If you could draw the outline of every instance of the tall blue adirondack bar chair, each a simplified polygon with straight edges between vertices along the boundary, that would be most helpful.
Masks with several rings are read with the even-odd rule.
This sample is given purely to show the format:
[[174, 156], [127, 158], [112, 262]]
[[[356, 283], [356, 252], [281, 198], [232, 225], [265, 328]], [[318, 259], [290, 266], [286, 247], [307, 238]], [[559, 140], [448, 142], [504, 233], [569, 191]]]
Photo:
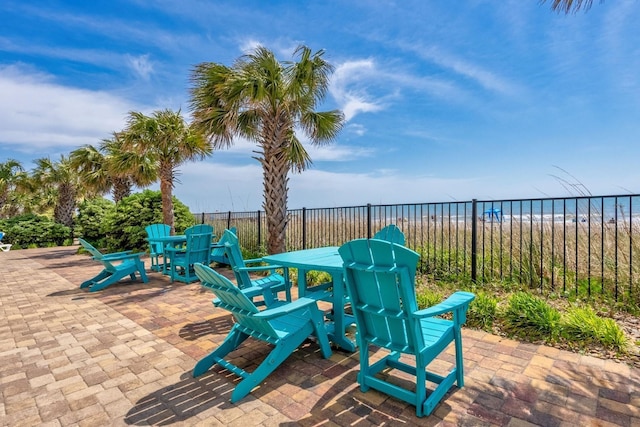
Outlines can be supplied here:
[[[194, 377], [201, 375], [214, 365], [217, 364], [243, 379], [235, 387], [230, 399], [233, 404], [241, 399], [258, 386], [280, 365], [311, 335], [316, 335], [323, 358], [331, 357], [331, 350], [322, 315], [315, 300], [303, 297], [291, 302], [281, 302], [262, 311], [238, 288], [228, 279], [205, 265], [195, 264], [195, 271], [200, 280], [202, 286], [212, 291], [218, 297], [212, 301], [215, 306], [231, 312], [234, 319], [234, 324], [223, 343], [209, 354], [196, 363], [193, 373]], [[249, 337], [275, 346], [257, 368], [249, 373], [226, 357], [239, 347]], [[238, 357], [240, 361], [245, 359]]]
[[212, 232], [198, 234], [191, 234], [187, 235], [186, 247], [182, 248], [166, 247], [165, 252], [170, 268], [170, 282], [177, 280], [186, 283], [190, 283], [198, 280], [194, 267], [195, 263], [209, 264], [211, 250], [212, 236]]
[[[162, 271], [165, 263], [164, 254], [164, 244], [160, 242], [149, 240], [149, 245], [151, 264], [151, 271]], [[152, 239], [158, 237], [165, 237], [170, 235], [170, 226], [166, 224], [157, 223], [159, 224], [151, 224], [145, 227], [148, 239]], [[160, 259], [162, 256], [162, 266], [160, 263]]]
[[[466, 292], [456, 292], [444, 301], [434, 306], [419, 310], [417, 305], [415, 291], [415, 275], [419, 254], [403, 246], [379, 239], [357, 239], [343, 245], [339, 250], [344, 262], [346, 284], [356, 322], [360, 361], [360, 370], [357, 379], [363, 393], [372, 388], [414, 405], [417, 417], [428, 416], [456, 381], [460, 389], [464, 384], [461, 326], [466, 320], [466, 312], [471, 301], [475, 298], [474, 294]], [[428, 371], [429, 364], [453, 342], [455, 347], [455, 364], [449, 372], [439, 373]], [[402, 382], [393, 380], [393, 369], [415, 376], [415, 388], [401, 386]], [[374, 363], [370, 361], [370, 351], [377, 351], [379, 346], [386, 355]], [[452, 312], [452, 321], [436, 316]]]

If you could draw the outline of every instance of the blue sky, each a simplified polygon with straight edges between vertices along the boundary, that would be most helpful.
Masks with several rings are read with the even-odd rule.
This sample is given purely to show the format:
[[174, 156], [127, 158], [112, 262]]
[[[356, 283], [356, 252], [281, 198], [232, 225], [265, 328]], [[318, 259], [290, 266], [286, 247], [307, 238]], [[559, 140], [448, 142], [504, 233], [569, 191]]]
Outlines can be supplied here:
[[[432, 202], [477, 199], [526, 198], [578, 195], [565, 181], [583, 184], [593, 195], [640, 193], [640, 0], [596, 1], [590, 11], [567, 15], [555, 13], [537, 0], [492, 0], [266, 1], [141, 0], [83, 1], [40, 1], [2, 0], [0, 10], [0, 161], [15, 157], [31, 170], [35, 158], [49, 156], [54, 159], [84, 144], [96, 144], [124, 127], [128, 111], [181, 110], [189, 121], [188, 89], [190, 71], [199, 62], [219, 62], [227, 65], [259, 44], [273, 50], [281, 60], [290, 60], [297, 45], [326, 50], [325, 56], [335, 67], [330, 90], [321, 109], [341, 108], [348, 120], [343, 131], [332, 145], [321, 149], [307, 147], [314, 161], [310, 170], [290, 176], [289, 208], [322, 207], [362, 204]], [[195, 212], [258, 210], [263, 202], [261, 166], [251, 157], [252, 144], [238, 140], [230, 150], [217, 151], [206, 161], [182, 165], [174, 194]]]

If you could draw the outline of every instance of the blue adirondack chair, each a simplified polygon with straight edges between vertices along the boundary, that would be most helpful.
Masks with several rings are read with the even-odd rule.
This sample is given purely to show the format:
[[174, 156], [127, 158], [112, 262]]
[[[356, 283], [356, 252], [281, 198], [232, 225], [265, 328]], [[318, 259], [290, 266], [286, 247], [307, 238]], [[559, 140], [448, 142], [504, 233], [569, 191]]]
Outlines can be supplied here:
[[[215, 364], [219, 365], [242, 378], [231, 394], [231, 402], [234, 403], [246, 396], [254, 388], [261, 384], [269, 374], [281, 364], [312, 334], [316, 336], [324, 359], [331, 357], [331, 350], [322, 316], [315, 300], [302, 297], [293, 302], [278, 304], [261, 312], [250, 299], [228, 279], [205, 265], [195, 264], [195, 270], [203, 286], [210, 290], [218, 297], [212, 301], [215, 306], [231, 312], [235, 322], [231, 330], [221, 345], [198, 362], [193, 371], [193, 377], [201, 375]], [[236, 349], [249, 337], [271, 344], [274, 348], [253, 372], [248, 372], [224, 358], [231, 352]], [[238, 360], [244, 360], [241, 356]]]
[[187, 242], [185, 248], [177, 248], [169, 247], [165, 248], [165, 252], [170, 268], [170, 278], [171, 282], [176, 280], [187, 283], [190, 283], [198, 280], [193, 267], [195, 263], [209, 264], [209, 260], [211, 249], [212, 234], [210, 233], [193, 234], [187, 235]]
[[[418, 417], [429, 415], [455, 382], [460, 389], [464, 384], [461, 326], [466, 320], [466, 312], [471, 301], [475, 298], [474, 294], [466, 292], [456, 292], [444, 301], [434, 306], [419, 310], [416, 302], [415, 289], [415, 273], [419, 254], [403, 246], [376, 239], [357, 239], [343, 245], [338, 251], [344, 260], [345, 280], [357, 326], [357, 336], [360, 352], [360, 371], [357, 379], [363, 393], [372, 388], [414, 405]], [[428, 365], [454, 341], [456, 363], [452, 369], [442, 375], [427, 370]], [[414, 375], [416, 382], [415, 390], [403, 387], [393, 380], [393, 371], [388, 371], [391, 381], [375, 374], [390, 368]], [[369, 357], [370, 344], [385, 349], [387, 354], [381, 359], [371, 365]], [[453, 313], [452, 320], [435, 317], [448, 312]], [[436, 385], [430, 389], [426, 388], [428, 383]], [[403, 354], [413, 356], [400, 359]]]
[[[278, 300], [278, 293], [284, 291], [286, 301], [291, 301], [291, 283], [289, 279], [289, 275], [288, 268], [276, 265], [262, 265], [248, 266], [248, 264], [257, 264], [262, 263], [262, 258], [244, 260], [242, 255], [237, 236], [229, 230], [225, 230], [224, 234], [226, 251], [228, 258], [236, 279], [237, 285], [240, 289], [251, 288], [259, 288], [263, 289], [262, 296], [266, 305], [269, 306]], [[266, 272], [270, 274], [256, 279], [251, 279], [249, 273], [254, 272]], [[282, 269], [283, 274], [276, 273], [276, 269]]]
[[390, 224], [376, 232], [373, 238], [376, 239], [385, 240], [390, 242], [399, 244], [405, 246], [405, 236], [403, 232], [394, 224]]
[[[227, 240], [224, 233], [223, 234], [219, 241], [214, 244], [213, 248], [211, 253], [210, 262], [216, 262], [222, 264], [229, 265], [230, 263], [229, 259], [226, 252], [225, 244]], [[233, 233], [233, 234], [237, 236], [236, 227], [232, 227], [228, 229]]]
[[214, 227], [212, 225], [208, 224], [197, 224], [192, 226], [191, 226], [186, 229], [184, 235], [188, 236], [192, 234], [200, 234], [209, 233], [213, 235], [214, 231]]
[[[163, 243], [150, 241], [150, 248], [151, 270], [154, 271], [161, 271], [165, 262], [164, 257], [164, 247]], [[152, 224], [145, 227], [145, 229], [148, 238], [163, 237], [170, 235], [170, 226], [166, 224]], [[162, 257], [162, 266], [160, 263], [160, 257]]]
[[126, 276], [130, 276], [132, 280], [136, 280], [136, 273], [138, 273], [143, 283], [147, 283], [148, 279], [145, 272], [144, 261], [140, 260], [141, 253], [131, 253], [131, 251], [103, 254], [93, 246], [84, 240], [80, 238], [79, 241], [84, 248], [93, 256], [93, 259], [103, 264], [104, 268], [99, 274], [81, 284], [79, 288], [84, 288], [88, 287], [90, 292], [101, 290], [117, 282]]
[[0, 232], [0, 250], [6, 252], [8, 252], [10, 249], [12, 245], [13, 244], [4, 243], [2, 242], [2, 238], [3, 238], [5, 234], [4, 232]]

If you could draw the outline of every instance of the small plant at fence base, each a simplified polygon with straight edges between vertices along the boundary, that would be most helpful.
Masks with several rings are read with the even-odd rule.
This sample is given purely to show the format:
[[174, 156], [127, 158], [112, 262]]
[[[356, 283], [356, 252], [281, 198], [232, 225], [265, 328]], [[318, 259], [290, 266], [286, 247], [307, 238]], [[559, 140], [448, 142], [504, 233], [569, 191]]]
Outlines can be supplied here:
[[478, 328], [490, 332], [492, 331], [493, 326], [497, 313], [498, 299], [495, 297], [484, 292], [481, 291], [476, 294], [476, 299], [470, 304], [467, 316], [467, 325], [471, 327]]
[[504, 323], [508, 331], [516, 336], [536, 340], [541, 340], [555, 343], [560, 333], [561, 315], [559, 311], [540, 298], [525, 292], [517, 292], [509, 298], [505, 312]]
[[[597, 315], [594, 309], [588, 306], [573, 305], [561, 311], [542, 298], [518, 289], [510, 293], [495, 294], [484, 290], [469, 289], [476, 294], [476, 298], [469, 307], [466, 326], [503, 334], [530, 342], [543, 342], [551, 345], [558, 344], [576, 350], [585, 350], [591, 348], [602, 348], [619, 355], [629, 354], [629, 339], [615, 320]], [[426, 283], [421, 283], [417, 290], [417, 300], [420, 308], [432, 306], [445, 298], [449, 290], [440, 288], [432, 289]]]
[[626, 352], [628, 344], [628, 340], [624, 333], [618, 325], [613, 319], [599, 317], [591, 307], [582, 307], [572, 306], [563, 318], [562, 333], [564, 338], [582, 348], [589, 344], [594, 344], [601, 345], [607, 349], [622, 353]]

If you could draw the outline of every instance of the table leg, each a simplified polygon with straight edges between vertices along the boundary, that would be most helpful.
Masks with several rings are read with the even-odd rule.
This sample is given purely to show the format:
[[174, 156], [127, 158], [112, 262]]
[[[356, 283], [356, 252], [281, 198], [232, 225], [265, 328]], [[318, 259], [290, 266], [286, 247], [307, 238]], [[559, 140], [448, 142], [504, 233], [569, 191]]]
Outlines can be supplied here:
[[[346, 316], [344, 311], [345, 301], [345, 288], [342, 274], [333, 273], [332, 277], [333, 285], [330, 302], [332, 305], [333, 312], [332, 321], [325, 320], [325, 325], [329, 339], [337, 346], [347, 351], [353, 352], [357, 349], [355, 343], [345, 336], [346, 328], [350, 324], [354, 322], [351, 316]], [[300, 298], [306, 296], [307, 285], [306, 278], [307, 270], [298, 269], [298, 294]], [[347, 322], [347, 318], [353, 321]]]

